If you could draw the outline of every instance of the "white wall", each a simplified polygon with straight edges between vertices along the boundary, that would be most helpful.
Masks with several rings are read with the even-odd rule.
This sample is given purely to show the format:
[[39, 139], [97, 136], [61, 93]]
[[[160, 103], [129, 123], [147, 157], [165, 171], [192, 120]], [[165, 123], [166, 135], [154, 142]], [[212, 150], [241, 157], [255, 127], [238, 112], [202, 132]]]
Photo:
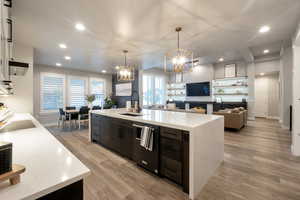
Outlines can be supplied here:
[[292, 47], [290, 46], [288, 47], [284, 47], [281, 52], [280, 69], [280, 121], [282, 128], [287, 129], [290, 125], [290, 105], [292, 105], [292, 99], [293, 89], [292, 91], [293, 83], [292, 79], [293, 69], [293, 54]]
[[59, 113], [41, 113], [40, 110], [40, 73], [43, 72], [54, 73], [61, 74], [69, 76], [80, 76], [90, 78], [101, 78], [105, 80], [106, 82], [106, 95], [110, 95], [112, 91], [112, 75], [106, 74], [108, 75], [101, 74], [101, 73], [82, 71], [71, 69], [62, 68], [51, 66], [39, 65], [35, 65], [34, 70], [34, 114], [37, 119], [43, 124], [46, 125], [50, 125], [57, 122], [58, 114]]
[[9, 108], [11, 110], [14, 112], [21, 113], [29, 113], [33, 114], [33, 58], [34, 52], [33, 47], [25, 46], [21, 44], [15, 44], [13, 50], [13, 56], [15, 60], [16, 61], [29, 63], [29, 68], [25, 76], [12, 76], [11, 78], [14, 90], [14, 94], [10, 96], [6, 97], [0, 97], [0, 101], [6, 104]]
[[280, 70], [280, 59], [275, 59], [277, 60], [273, 60], [264, 62], [259, 62], [255, 63], [255, 74], [258, 75], [261, 73], [269, 74], [270, 73], [279, 72]]
[[255, 65], [252, 61], [252, 63], [248, 63], [247, 66], [248, 85], [248, 119], [251, 120], [255, 120], [255, 110], [254, 112], [255, 106]]
[[237, 76], [247, 76], [247, 64], [243, 61], [231, 61], [229, 62], [223, 62], [214, 64], [214, 78], [217, 79], [223, 79], [225, 76], [225, 65], [230, 64], [236, 63]]
[[[300, 88], [299, 90], [300, 82], [300, 55], [300, 45], [299, 45], [295, 44], [293, 46], [293, 74], [292, 78], [293, 82], [293, 120], [292, 141], [292, 153], [297, 156], [300, 156], [300, 106]], [[300, 44], [300, 38], [298, 39], [299, 44]]]

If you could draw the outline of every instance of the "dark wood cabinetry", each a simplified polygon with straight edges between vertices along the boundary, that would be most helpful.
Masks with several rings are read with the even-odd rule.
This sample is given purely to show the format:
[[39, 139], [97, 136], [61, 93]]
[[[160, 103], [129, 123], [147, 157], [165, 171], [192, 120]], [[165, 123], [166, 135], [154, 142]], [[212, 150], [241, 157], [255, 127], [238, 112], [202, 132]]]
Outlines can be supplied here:
[[162, 175], [175, 182], [183, 186], [185, 192], [188, 192], [189, 176], [189, 163], [188, 165], [189, 159], [189, 142], [188, 138], [189, 135], [185, 132], [180, 130], [162, 127], [160, 134], [161, 138], [160, 139], [160, 151], [161, 149], [160, 158], [160, 170]]
[[116, 152], [128, 158], [132, 159], [133, 155], [133, 139], [132, 135], [133, 131], [133, 126], [132, 128], [131, 123], [125, 120], [120, 120], [99, 115], [95, 114], [92, 114], [91, 121], [91, 137], [93, 142], [100, 144], [107, 148]]
[[[188, 193], [189, 191], [189, 135], [187, 132], [180, 130], [140, 123], [94, 114], [91, 114], [91, 137], [92, 141], [118, 153], [123, 156], [133, 160], [139, 165], [159, 175], [167, 178], [182, 186], [184, 191]], [[154, 137], [153, 150], [149, 151], [140, 146], [140, 134], [143, 126], [147, 126], [153, 128], [154, 132]]]

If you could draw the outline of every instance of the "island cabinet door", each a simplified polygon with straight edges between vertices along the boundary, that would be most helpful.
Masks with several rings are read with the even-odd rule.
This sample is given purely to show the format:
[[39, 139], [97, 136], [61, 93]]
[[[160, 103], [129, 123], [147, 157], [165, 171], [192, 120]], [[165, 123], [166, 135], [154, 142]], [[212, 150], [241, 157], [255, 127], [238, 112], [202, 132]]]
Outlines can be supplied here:
[[130, 122], [128, 121], [121, 121], [119, 125], [118, 126], [118, 133], [120, 144], [120, 154], [130, 159], [133, 159], [133, 135], [134, 135], [133, 131], [134, 131], [132, 126]]
[[160, 157], [161, 165], [161, 171], [162, 175], [170, 179], [179, 184], [182, 184], [182, 131], [163, 127], [161, 129], [160, 148], [161, 152]]
[[160, 134], [160, 166], [161, 174], [166, 177], [183, 186], [183, 191], [187, 193], [189, 192], [189, 136], [187, 132], [175, 129], [168, 128], [162, 127]]
[[98, 143], [100, 139], [100, 119], [98, 115], [92, 114], [91, 119], [91, 133], [92, 141]]

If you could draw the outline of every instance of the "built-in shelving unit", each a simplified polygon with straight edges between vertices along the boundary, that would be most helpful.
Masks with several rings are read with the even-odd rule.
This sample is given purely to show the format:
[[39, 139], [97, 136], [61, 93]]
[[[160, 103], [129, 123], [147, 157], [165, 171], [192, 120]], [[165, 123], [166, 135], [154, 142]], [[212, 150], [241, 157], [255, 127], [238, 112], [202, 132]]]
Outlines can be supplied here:
[[221, 98], [223, 102], [224, 101], [241, 101], [248, 98], [248, 78], [246, 77], [235, 77], [231, 78], [217, 79], [212, 81], [212, 86], [213, 96], [216, 101], [216, 98]]
[[169, 99], [178, 100], [184, 100], [184, 99], [186, 95], [186, 84], [184, 83], [168, 83], [167, 86], [167, 95]]

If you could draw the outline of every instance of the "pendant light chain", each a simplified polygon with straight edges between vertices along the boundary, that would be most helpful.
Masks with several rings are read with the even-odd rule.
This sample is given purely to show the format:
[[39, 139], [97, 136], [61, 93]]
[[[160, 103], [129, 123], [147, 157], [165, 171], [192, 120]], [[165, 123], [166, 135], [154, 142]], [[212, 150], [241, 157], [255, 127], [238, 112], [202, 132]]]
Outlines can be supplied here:
[[179, 35], [179, 31], [177, 32], [178, 34], [178, 50], [179, 48], [179, 38], [180, 40]]

